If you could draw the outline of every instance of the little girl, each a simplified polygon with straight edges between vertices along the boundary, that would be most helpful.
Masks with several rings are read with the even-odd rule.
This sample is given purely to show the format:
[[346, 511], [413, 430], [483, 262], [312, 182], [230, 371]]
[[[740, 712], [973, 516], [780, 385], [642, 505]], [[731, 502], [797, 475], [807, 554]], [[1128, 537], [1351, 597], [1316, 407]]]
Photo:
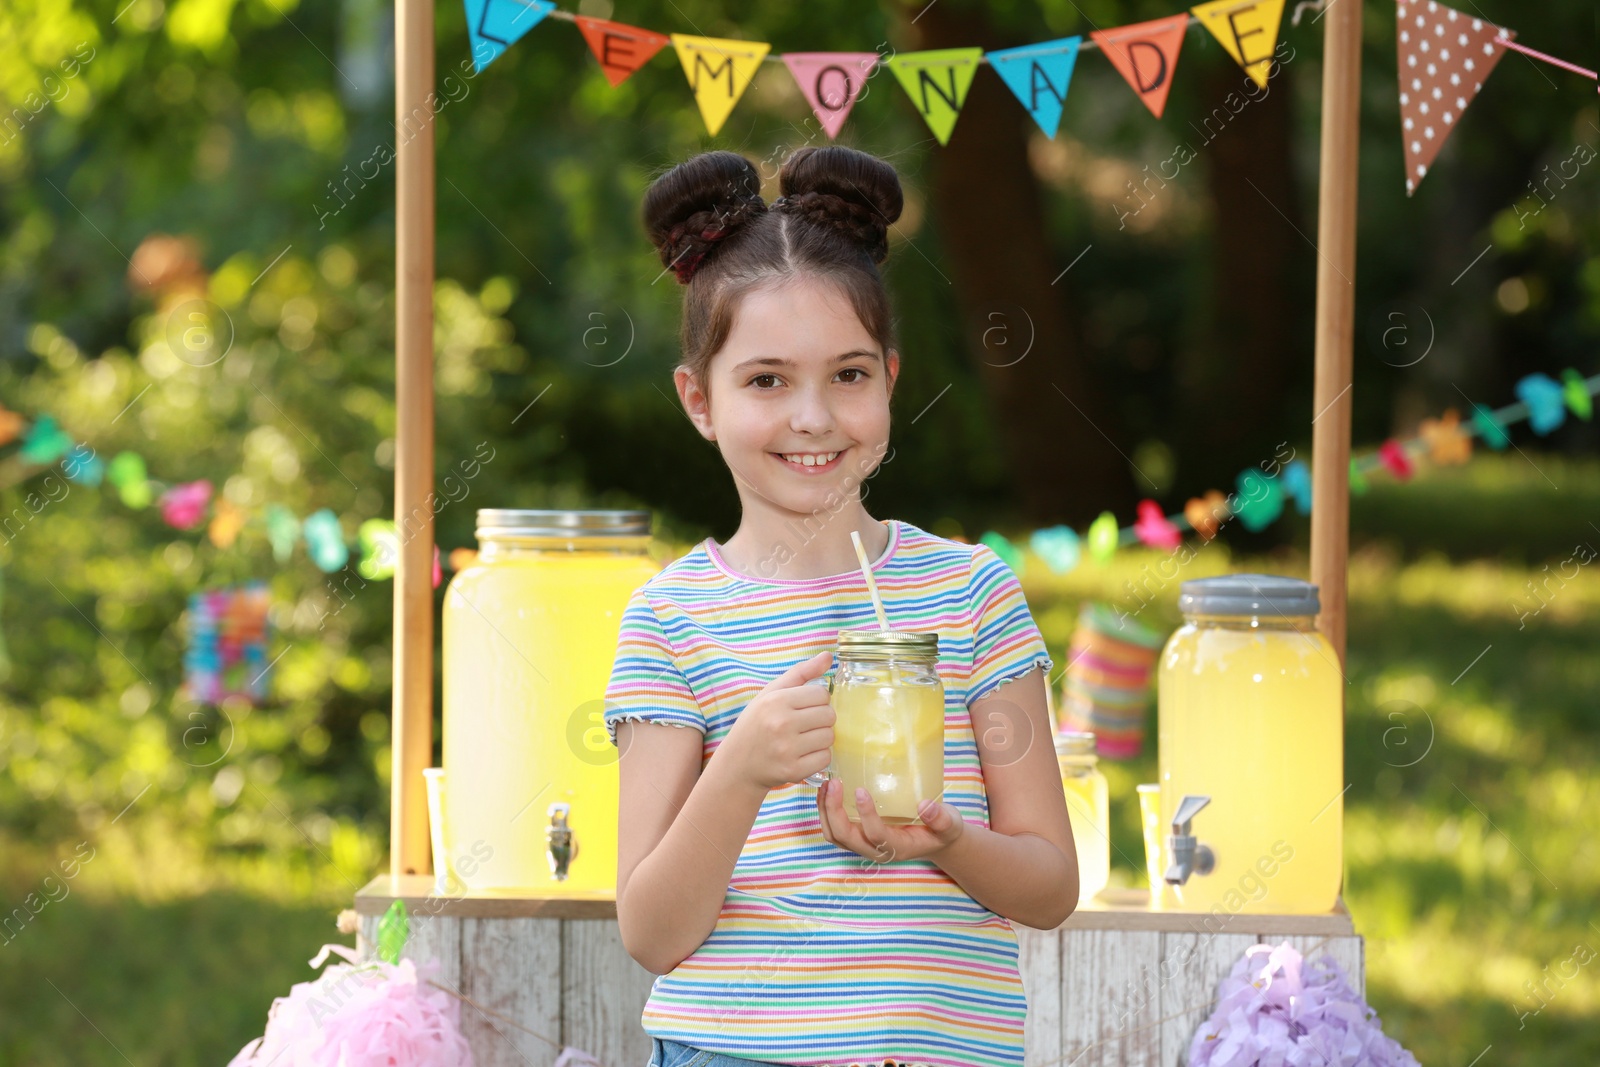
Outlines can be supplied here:
[[[678, 395], [697, 430], [720, 450], [741, 496], [742, 523], [726, 544], [704, 541], [634, 592], [624, 616], [603, 718], [621, 757], [617, 916], [627, 952], [657, 977], [641, 1021], [654, 1042], [650, 1067], [750, 1067], [755, 1064], [1021, 1067], [1025, 1008], [1013, 923], [1053, 929], [1077, 902], [1077, 866], [1044, 691], [1051, 662], [1014, 574], [990, 548], [942, 539], [901, 520], [875, 521], [862, 506], [862, 485], [888, 452], [890, 400], [900, 364], [880, 264], [903, 197], [894, 168], [856, 149], [799, 148], [781, 168], [779, 200], [766, 204], [754, 166], [734, 152], [704, 152], [661, 175], [648, 190], [643, 213], [650, 237], [685, 289]], [[839, 630], [879, 628], [849, 534], [860, 533], [891, 628], [935, 632], [946, 696], [943, 799], [924, 804], [921, 824], [886, 826], [865, 789], [856, 793], [861, 822], [848, 820], [838, 780], [815, 789], [803, 780], [829, 765], [835, 718], [826, 687], [808, 684], [828, 670]]]

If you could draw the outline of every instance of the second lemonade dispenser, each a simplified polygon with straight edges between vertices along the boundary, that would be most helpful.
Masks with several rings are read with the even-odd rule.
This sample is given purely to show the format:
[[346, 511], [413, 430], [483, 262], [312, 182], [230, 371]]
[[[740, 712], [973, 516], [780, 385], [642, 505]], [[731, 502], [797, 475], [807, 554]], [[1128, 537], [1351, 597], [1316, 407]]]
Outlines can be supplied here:
[[1343, 727], [1344, 685], [1336, 651], [1313, 624], [1320, 607], [1317, 586], [1295, 579], [1255, 573], [1184, 581], [1178, 602], [1185, 622], [1169, 639], [1161, 656], [1158, 689], [1159, 770], [1165, 880], [1180, 910], [1298, 914], [1332, 911], [1340, 893], [1342, 866]]
[[649, 511], [480, 509], [477, 516], [478, 560], [454, 576], [446, 591], [443, 613], [443, 759], [446, 785], [445, 848], [469, 891], [511, 892], [540, 896], [608, 899], [615, 896], [618, 810], [618, 756], [603, 727], [603, 701], [625, 607], [632, 593], [660, 570], [649, 554]]

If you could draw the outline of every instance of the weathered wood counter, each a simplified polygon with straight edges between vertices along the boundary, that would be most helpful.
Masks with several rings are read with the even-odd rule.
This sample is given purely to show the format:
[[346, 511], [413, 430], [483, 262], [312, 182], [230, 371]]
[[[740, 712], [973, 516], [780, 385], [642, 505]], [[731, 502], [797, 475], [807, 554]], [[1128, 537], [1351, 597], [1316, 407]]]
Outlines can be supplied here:
[[[431, 876], [379, 876], [356, 894], [362, 955], [371, 955], [378, 919], [396, 898], [404, 901], [412, 929], [404, 955], [419, 962], [437, 958], [441, 966], [434, 978], [463, 997], [461, 1022], [479, 1067], [551, 1067], [563, 1045], [581, 1047], [607, 1067], [645, 1067], [652, 1048], [638, 1021], [654, 978], [623, 950], [612, 899], [576, 900], [483, 895], [433, 896]], [[1208, 1013], [1217, 983], [1251, 943], [1288, 941], [1303, 952], [1334, 955], [1360, 990], [1364, 986], [1363, 943], [1343, 908], [1321, 916], [1225, 915], [1152, 910], [1141, 891], [1112, 891], [1078, 909], [1062, 926], [1046, 932], [1018, 926], [1022, 977], [1029, 1005], [1027, 1032], [1027, 1067], [1179, 1067], [1195, 1029]]]

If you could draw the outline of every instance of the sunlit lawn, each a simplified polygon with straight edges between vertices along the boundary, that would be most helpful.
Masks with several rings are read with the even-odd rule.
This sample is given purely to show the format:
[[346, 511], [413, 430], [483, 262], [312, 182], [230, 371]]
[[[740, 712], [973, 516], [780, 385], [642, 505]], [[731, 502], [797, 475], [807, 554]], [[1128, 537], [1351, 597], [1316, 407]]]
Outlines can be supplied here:
[[[1352, 559], [1346, 762], [1346, 902], [1367, 942], [1368, 993], [1388, 1029], [1427, 1065], [1561, 1065], [1600, 1062], [1600, 958], [1574, 970], [1569, 961], [1579, 946], [1600, 951], [1600, 796], [1593, 787], [1600, 751], [1600, 582], [1590, 566], [1563, 582], [1550, 579], [1581, 541], [1600, 546], [1600, 468], [1540, 460], [1541, 476], [1519, 461], [1488, 458], [1463, 471], [1431, 474], [1411, 488], [1375, 488], [1355, 512], [1361, 548]], [[371, 870], [337, 869], [313, 851], [223, 866], [159, 841], [135, 815], [97, 837], [95, 859], [0, 954], [0, 1065], [221, 1064], [263, 1028], [270, 999], [313, 974], [304, 964], [323, 941], [339, 940], [333, 917]], [[1131, 603], [1124, 585], [1159, 557], [1129, 551], [1104, 568], [1086, 564], [1061, 579], [1028, 572], [1029, 598], [1059, 666], [1080, 599], [1091, 596]], [[1142, 760], [1110, 766], [1120, 877], [1137, 885], [1142, 846], [1132, 785], [1154, 778], [1154, 739]], [[0, 869], [2, 899], [14, 906], [77, 842], [9, 851]], [[1304, 555], [1237, 560], [1219, 543], [1200, 554], [1178, 579], [1244, 569], [1304, 575]], [[1177, 621], [1174, 581], [1140, 617], [1167, 628]], [[1546, 607], [1519, 620], [1533, 606], [1528, 582], [1539, 584]], [[1448, 545], [1463, 563], [1425, 552], [1433, 542]], [[1543, 986], [1544, 1009], [1528, 983]]]

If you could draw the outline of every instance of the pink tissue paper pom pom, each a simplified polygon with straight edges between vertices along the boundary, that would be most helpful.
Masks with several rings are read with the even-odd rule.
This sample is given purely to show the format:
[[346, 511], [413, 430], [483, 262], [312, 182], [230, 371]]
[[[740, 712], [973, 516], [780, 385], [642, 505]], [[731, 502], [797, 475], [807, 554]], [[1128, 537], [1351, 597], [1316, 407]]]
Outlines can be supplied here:
[[331, 950], [352, 962], [329, 966], [316, 980], [293, 985], [288, 995], [273, 1000], [264, 1036], [251, 1041], [230, 1062], [227, 1067], [264, 1067], [268, 1064], [302, 1067], [474, 1067], [473, 1055], [459, 1028], [459, 1005], [454, 996], [426, 984], [426, 977], [439, 965], [432, 960], [417, 968], [409, 958], [392, 965], [379, 960], [357, 965], [358, 956], [345, 945], [325, 945], [310, 966], [319, 967]]
[[1190, 1067], [1420, 1067], [1415, 1057], [1383, 1032], [1377, 1014], [1352, 987], [1336, 960], [1330, 955], [1308, 964], [1288, 942], [1275, 946], [1261, 944], [1250, 947], [1219, 985], [1217, 1007], [1193, 1036], [1187, 1062]]
[[213, 486], [207, 479], [193, 482], [183, 483], [170, 487], [161, 497], [160, 504], [164, 521], [175, 528], [190, 529], [197, 525], [204, 517], [206, 508], [212, 496]]

